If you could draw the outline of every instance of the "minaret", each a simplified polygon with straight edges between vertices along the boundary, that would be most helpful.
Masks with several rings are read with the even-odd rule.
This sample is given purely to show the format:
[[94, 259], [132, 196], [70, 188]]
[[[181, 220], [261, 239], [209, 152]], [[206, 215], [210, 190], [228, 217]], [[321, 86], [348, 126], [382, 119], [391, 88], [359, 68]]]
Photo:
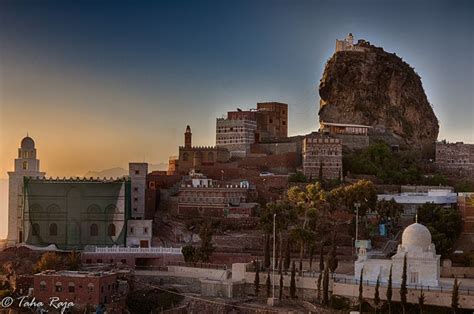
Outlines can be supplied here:
[[39, 161], [36, 157], [36, 152], [35, 143], [32, 138], [27, 135], [26, 137], [22, 139], [18, 153], [18, 157], [14, 162], [14, 171], [8, 172], [9, 178], [9, 193], [8, 216], [8, 225], [7, 246], [13, 246], [24, 241], [25, 237], [23, 233], [23, 212], [24, 202], [23, 195], [24, 187], [23, 179], [30, 176], [35, 177], [39, 176], [42, 177], [46, 174], [40, 171], [40, 165]]
[[192, 146], [192, 136], [191, 129], [189, 125], [187, 125], [185, 134], [185, 148], [191, 148]]

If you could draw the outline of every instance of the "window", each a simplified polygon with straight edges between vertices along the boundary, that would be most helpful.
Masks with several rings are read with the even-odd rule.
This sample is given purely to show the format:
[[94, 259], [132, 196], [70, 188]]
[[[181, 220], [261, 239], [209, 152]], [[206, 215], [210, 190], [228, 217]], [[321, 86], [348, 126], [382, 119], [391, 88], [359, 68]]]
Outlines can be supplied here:
[[58, 292], [62, 292], [62, 284], [61, 282], [57, 282], [55, 286], [55, 291]]
[[418, 272], [410, 272], [410, 282], [411, 284], [415, 284], [418, 283]]
[[189, 157], [189, 154], [187, 153], [183, 153], [183, 157], [182, 155], [183, 161], [188, 161]]
[[86, 264], [91, 264], [92, 262], [92, 260], [91, 259], [87, 259], [86, 262]]
[[139, 175], [140, 171], [139, 173], [139, 170], [135, 170], [135, 175]]
[[148, 234], [148, 229], [146, 226], [144, 229], [144, 234]]
[[283, 120], [282, 123], [282, 125], [286, 125], [286, 121]]
[[49, 231], [49, 235], [52, 236], [57, 236], [58, 231], [57, 224], [53, 223], [50, 226]]
[[68, 292], [70, 293], [74, 293], [75, 291], [75, 284], [72, 282], [70, 282], [68, 286]]
[[109, 224], [108, 229], [108, 236], [115, 236], [116, 234], [116, 229], [114, 224]]
[[155, 182], [154, 181], [150, 181], [149, 184], [149, 188], [151, 189], [155, 189]]
[[134, 201], [137, 202], [138, 200], [138, 198], [136, 197], [134, 197]]
[[32, 235], [35, 236], [39, 236], [40, 234], [40, 228], [39, 224], [35, 223], [34, 225], [33, 223], [32, 230]]
[[40, 289], [41, 291], [45, 291], [46, 289], [46, 282], [45, 281], [41, 281], [40, 284]]
[[97, 224], [92, 224], [90, 227], [90, 236], [98, 236], [98, 228]]
[[138, 188], [136, 187], [134, 187], [134, 191], [137, 192], [138, 190]]
[[94, 284], [93, 283], [89, 283], [87, 287], [89, 292], [93, 292], [94, 290]]
[[25, 170], [29, 169], [28, 168], [28, 162], [27, 161], [23, 161], [22, 165], [22, 169]]
[[130, 234], [133, 234], [134, 230], [134, 228], [132, 227], [130, 227]]

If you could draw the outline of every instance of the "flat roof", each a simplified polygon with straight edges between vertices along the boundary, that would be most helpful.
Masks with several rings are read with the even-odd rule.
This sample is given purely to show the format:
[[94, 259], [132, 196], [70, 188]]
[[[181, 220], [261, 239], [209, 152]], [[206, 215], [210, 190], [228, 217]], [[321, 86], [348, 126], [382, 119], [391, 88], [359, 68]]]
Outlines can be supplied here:
[[49, 270], [47, 270], [42, 272], [35, 274], [35, 276], [53, 276], [74, 277], [78, 277], [82, 278], [87, 277], [102, 277], [116, 274], [114, 272], [104, 271], [69, 271], [65, 270], [61, 271]]

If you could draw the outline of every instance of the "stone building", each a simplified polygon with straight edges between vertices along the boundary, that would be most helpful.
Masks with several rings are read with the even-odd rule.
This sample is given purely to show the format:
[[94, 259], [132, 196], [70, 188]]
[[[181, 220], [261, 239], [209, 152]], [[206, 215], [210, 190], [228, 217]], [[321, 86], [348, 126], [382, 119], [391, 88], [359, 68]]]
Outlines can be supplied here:
[[466, 144], [462, 142], [450, 143], [445, 141], [441, 141], [436, 143], [436, 157], [435, 162], [439, 170], [454, 174], [462, 175], [462, 176], [474, 174], [474, 144]]
[[37, 153], [34, 140], [31, 137], [27, 136], [22, 139], [18, 153], [18, 157], [14, 162], [14, 171], [8, 172], [9, 178], [8, 220], [8, 225], [7, 246], [13, 246], [24, 241], [23, 216], [24, 197], [23, 193], [24, 185], [23, 187], [25, 177], [41, 177], [45, 175], [45, 172], [40, 172], [40, 162], [37, 158]]
[[358, 258], [355, 263], [355, 271], [354, 278], [359, 280], [361, 271], [363, 270], [363, 281], [376, 282], [379, 275], [381, 283], [387, 283], [389, 276], [390, 268], [392, 265], [392, 281], [395, 287], [401, 285], [404, 260], [405, 255], [407, 258], [407, 286], [426, 286], [435, 287], [439, 286], [440, 272], [440, 255], [436, 254], [435, 246], [432, 242], [430, 231], [423, 224], [415, 223], [406, 227], [402, 235], [402, 241], [397, 250], [397, 253], [389, 259], [371, 259], [363, 247], [360, 249]]
[[89, 244], [98, 246], [111, 245], [126, 246], [127, 225], [132, 228], [135, 224], [137, 229], [149, 228], [151, 235], [133, 235], [130, 242], [134, 245], [149, 245], [151, 241], [152, 220], [144, 220], [145, 204], [145, 192], [147, 168], [147, 163], [129, 163], [130, 176], [119, 178], [46, 178], [44, 172], [39, 171], [39, 161], [36, 157], [35, 143], [29, 136], [22, 140], [18, 158], [15, 161], [14, 171], [10, 172], [9, 213], [7, 246], [22, 244], [44, 247], [52, 244], [61, 249], [68, 250], [82, 249]]
[[463, 234], [469, 234], [474, 236], [474, 192], [464, 192], [462, 193], [458, 193], [458, 200], [457, 204], [463, 220]]
[[354, 38], [351, 32], [346, 37], [345, 39], [341, 40], [336, 39], [336, 43], [335, 52], [344, 51], [349, 51], [364, 52], [368, 49], [366, 48], [358, 45], [362, 42], [364, 42], [363, 40], [359, 40], [358, 44], [354, 44]]
[[255, 142], [257, 127], [257, 121], [245, 118], [241, 119], [231, 119], [227, 118], [220, 118], [216, 119], [216, 147], [222, 147], [227, 149], [230, 153], [231, 157], [245, 157], [250, 151], [251, 145]]
[[370, 143], [369, 132], [372, 128], [371, 126], [342, 123], [334, 123], [330, 122], [320, 121], [320, 127], [319, 132], [329, 135], [332, 137], [340, 139], [345, 147], [349, 149], [360, 149], [368, 147]]
[[304, 137], [303, 142], [303, 149], [302, 153], [303, 157], [303, 174], [309, 179], [319, 178], [333, 180], [342, 178], [342, 144], [340, 139], [327, 136], [317, 132], [314, 132]]
[[118, 295], [118, 289], [117, 274], [112, 272], [96, 272], [74, 271], [60, 271], [48, 270], [34, 275], [34, 289], [33, 295], [37, 301], [41, 301], [45, 304], [50, 304], [52, 297], [56, 297], [63, 302], [73, 302], [75, 306], [79, 305], [83, 306], [89, 304], [95, 306], [101, 304], [107, 304], [112, 302], [114, 297]]
[[192, 134], [190, 126], [188, 125], [184, 134], [185, 140], [185, 145], [179, 147], [179, 156], [175, 159], [169, 161], [168, 174], [186, 174], [192, 169], [198, 169], [202, 166], [212, 166], [218, 163], [224, 163], [230, 160], [230, 153], [226, 148], [222, 147], [208, 146], [210, 147], [200, 146], [192, 146]]
[[258, 125], [257, 129], [258, 133], [259, 141], [262, 141], [266, 139], [275, 139], [284, 138], [288, 137], [288, 104], [277, 102], [265, 102], [261, 103], [257, 103], [257, 111], [259, 114], [257, 120]]
[[191, 172], [189, 178], [185, 179], [181, 185], [178, 194], [178, 210], [177, 214], [183, 216], [196, 216], [219, 217], [248, 217], [254, 214], [258, 204], [254, 203], [247, 203], [250, 186], [246, 180], [239, 183], [228, 183], [215, 181], [206, 177], [202, 174]]

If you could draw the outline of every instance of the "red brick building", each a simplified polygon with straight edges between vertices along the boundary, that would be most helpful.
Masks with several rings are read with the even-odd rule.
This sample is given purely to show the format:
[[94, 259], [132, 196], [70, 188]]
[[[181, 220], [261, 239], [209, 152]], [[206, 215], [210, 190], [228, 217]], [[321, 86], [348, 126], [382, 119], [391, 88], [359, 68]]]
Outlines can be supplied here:
[[57, 297], [61, 301], [67, 301], [72, 302], [77, 305], [82, 305], [89, 304], [95, 306], [102, 303], [105, 304], [112, 302], [113, 297], [117, 295], [118, 288], [117, 281], [117, 274], [112, 272], [95, 272], [73, 271], [45, 271], [34, 275], [34, 296], [37, 300], [45, 303], [49, 303], [51, 297]]

